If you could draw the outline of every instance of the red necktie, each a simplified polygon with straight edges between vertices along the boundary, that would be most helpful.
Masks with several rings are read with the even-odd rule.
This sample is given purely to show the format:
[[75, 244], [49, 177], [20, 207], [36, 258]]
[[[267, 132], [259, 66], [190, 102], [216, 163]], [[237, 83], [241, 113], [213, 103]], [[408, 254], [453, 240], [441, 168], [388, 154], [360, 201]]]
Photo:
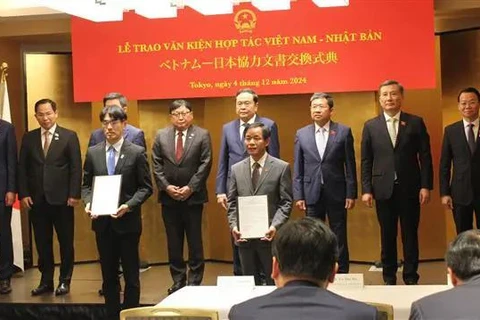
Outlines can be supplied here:
[[181, 158], [183, 154], [183, 138], [182, 140], [183, 132], [181, 131], [179, 131], [177, 135], [176, 150], [176, 159], [178, 162]]

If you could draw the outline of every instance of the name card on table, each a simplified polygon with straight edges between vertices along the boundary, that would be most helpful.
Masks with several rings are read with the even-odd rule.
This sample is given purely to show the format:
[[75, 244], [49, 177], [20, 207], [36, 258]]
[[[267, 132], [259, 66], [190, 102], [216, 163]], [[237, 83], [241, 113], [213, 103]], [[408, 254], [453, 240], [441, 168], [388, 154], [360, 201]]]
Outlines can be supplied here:
[[217, 286], [223, 288], [234, 288], [253, 289], [255, 286], [254, 277], [252, 276], [218, 276], [217, 279]]
[[349, 274], [337, 274], [336, 273], [335, 278], [333, 283], [329, 285], [329, 287], [340, 288], [338, 289], [345, 288], [356, 288], [360, 289], [364, 287], [364, 275], [360, 273], [351, 273]]

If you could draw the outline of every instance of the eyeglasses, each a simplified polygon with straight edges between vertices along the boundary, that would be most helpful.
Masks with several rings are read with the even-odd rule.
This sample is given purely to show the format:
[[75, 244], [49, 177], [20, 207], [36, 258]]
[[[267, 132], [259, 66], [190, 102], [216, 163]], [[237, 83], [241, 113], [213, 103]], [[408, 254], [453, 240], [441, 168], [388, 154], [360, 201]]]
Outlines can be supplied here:
[[175, 112], [171, 113], [171, 117], [172, 116], [176, 118], [179, 118], [180, 116], [185, 117], [191, 113], [191, 111], [186, 111], [188, 112]]
[[108, 127], [110, 124], [112, 127], [117, 125], [122, 121], [117, 119], [118, 120], [106, 120], [102, 121], [103, 128], [104, 127]]

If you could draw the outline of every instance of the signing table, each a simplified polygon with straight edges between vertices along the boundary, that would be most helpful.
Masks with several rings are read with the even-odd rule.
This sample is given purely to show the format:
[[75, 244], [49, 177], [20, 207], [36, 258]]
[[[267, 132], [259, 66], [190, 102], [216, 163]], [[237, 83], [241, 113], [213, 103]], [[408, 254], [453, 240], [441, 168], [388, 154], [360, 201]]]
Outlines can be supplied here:
[[[221, 320], [228, 319], [228, 312], [233, 305], [257, 296], [268, 294], [276, 288], [273, 286], [258, 286], [253, 288], [229, 288], [213, 286], [187, 286], [164, 299], [157, 306], [167, 307], [190, 308], [205, 308], [218, 310]], [[345, 297], [360, 301], [391, 304], [394, 308], [394, 316], [395, 320], [408, 319], [412, 302], [427, 295], [446, 290], [452, 287], [445, 285], [426, 285], [408, 286], [398, 285], [396, 286], [365, 286], [362, 288], [349, 288], [329, 287], [329, 290]]]

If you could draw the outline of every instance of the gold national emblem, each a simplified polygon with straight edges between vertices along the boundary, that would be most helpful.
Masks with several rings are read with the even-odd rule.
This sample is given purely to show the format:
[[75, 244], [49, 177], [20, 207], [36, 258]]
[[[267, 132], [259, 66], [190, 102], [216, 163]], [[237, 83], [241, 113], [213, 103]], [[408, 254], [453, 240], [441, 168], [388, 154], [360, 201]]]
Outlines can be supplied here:
[[235, 14], [234, 20], [235, 26], [240, 33], [252, 33], [254, 28], [256, 27], [257, 18], [255, 14], [252, 10], [244, 9], [239, 11]]

